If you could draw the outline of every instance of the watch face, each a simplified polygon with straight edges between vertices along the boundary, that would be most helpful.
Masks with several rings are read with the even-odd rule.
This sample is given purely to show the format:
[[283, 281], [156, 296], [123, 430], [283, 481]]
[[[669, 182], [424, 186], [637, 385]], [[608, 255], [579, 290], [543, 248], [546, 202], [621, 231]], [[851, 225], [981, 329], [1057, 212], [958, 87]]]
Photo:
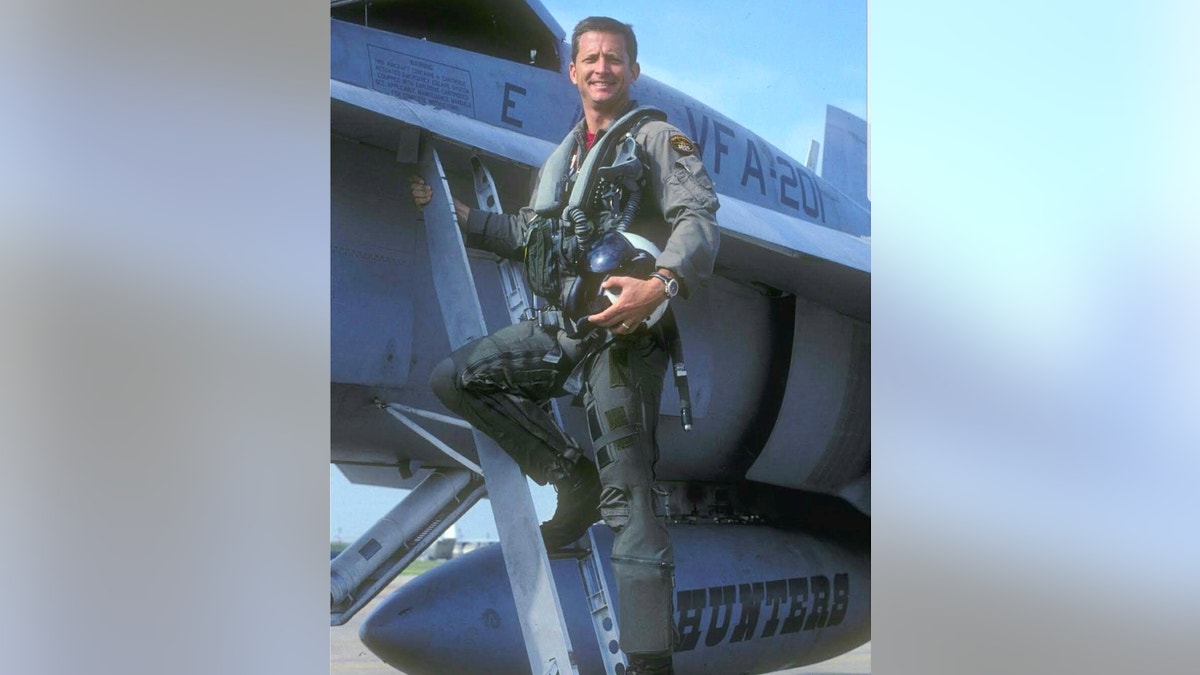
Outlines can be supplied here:
[[650, 275], [661, 281], [664, 285], [665, 292], [669, 298], [673, 298], [678, 292], [679, 285], [677, 280], [660, 273], [655, 273]]

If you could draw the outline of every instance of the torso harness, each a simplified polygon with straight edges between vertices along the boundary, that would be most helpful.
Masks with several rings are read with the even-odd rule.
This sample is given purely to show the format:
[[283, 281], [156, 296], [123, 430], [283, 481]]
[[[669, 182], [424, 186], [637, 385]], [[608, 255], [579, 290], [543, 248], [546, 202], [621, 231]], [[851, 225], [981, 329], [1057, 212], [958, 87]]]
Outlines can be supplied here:
[[[637, 107], [614, 122], [595, 143], [576, 172], [571, 164], [581, 150], [574, 134], [569, 135], [550, 156], [540, 176], [532, 206], [538, 215], [527, 230], [524, 261], [527, 279], [533, 292], [550, 304], [538, 311], [539, 321], [545, 330], [562, 330], [571, 338], [581, 341], [582, 353], [564, 388], [573, 394], [579, 392], [583, 369], [590, 356], [614, 339], [612, 333], [586, 321], [586, 317], [604, 310], [609, 304], [599, 286], [610, 275], [628, 276], [646, 279], [657, 270], [657, 249], [651, 242], [626, 231], [641, 205], [647, 169], [634, 134], [649, 119], [666, 120], [666, 114], [654, 107]], [[681, 401], [681, 421], [686, 431], [692, 427], [689, 390], [677, 323], [669, 305], [651, 329], [657, 331], [672, 357], [675, 384]], [[546, 360], [555, 363], [563, 357], [560, 347], [545, 356]]]

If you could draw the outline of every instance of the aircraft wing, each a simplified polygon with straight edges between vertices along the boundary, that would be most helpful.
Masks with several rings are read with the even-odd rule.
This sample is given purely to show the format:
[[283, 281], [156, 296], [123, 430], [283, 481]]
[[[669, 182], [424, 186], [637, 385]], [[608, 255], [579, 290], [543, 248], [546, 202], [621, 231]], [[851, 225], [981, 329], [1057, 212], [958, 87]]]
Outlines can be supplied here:
[[387, 148], [398, 148], [398, 139], [407, 127], [417, 127], [452, 143], [477, 149], [484, 153], [533, 168], [539, 167], [554, 149], [554, 144], [518, 132], [505, 129], [448, 111], [394, 97], [375, 91], [330, 79], [332, 105], [331, 122], [333, 131], [362, 142]]
[[863, 321], [870, 321], [870, 282], [871, 268], [869, 239], [848, 234], [764, 208], [718, 192], [721, 204], [718, 220], [722, 235], [718, 266], [725, 275], [762, 284], [824, 304], [841, 313]]
[[[723, 236], [717, 266], [732, 276], [812, 299], [854, 318], [869, 321], [870, 238], [854, 236], [747, 202], [719, 192], [721, 207], [717, 217]], [[451, 112], [331, 79], [331, 120], [334, 133], [383, 148], [405, 147], [402, 137], [416, 127], [450, 143], [530, 168], [538, 168], [555, 148], [552, 143]], [[836, 194], [828, 194], [827, 199], [837, 200]], [[850, 202], [848, 208], [860, 208]]]

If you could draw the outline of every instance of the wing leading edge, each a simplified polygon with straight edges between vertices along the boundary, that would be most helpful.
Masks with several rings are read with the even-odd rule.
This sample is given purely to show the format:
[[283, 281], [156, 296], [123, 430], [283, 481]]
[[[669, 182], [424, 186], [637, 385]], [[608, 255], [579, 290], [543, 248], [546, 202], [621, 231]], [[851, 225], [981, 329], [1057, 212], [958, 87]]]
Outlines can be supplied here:
[[[719, 192], [722, 207], [717, 217], [724, 236], [718, 267], [736, 277], [763, 284], [830, 305], [835, 310], [860, 319], [869, 320], [870, 239], [858, 237], [752, 204]], [[532, 169], [540, 166], [553, 150], [555, 144], [441, 109], [401, 99], [331, 79], [332, 125], [334, 133], [359, 141], [391, 149], [403, 146], [401, 137], [415, 126], [454, 145], [466, 147]]]

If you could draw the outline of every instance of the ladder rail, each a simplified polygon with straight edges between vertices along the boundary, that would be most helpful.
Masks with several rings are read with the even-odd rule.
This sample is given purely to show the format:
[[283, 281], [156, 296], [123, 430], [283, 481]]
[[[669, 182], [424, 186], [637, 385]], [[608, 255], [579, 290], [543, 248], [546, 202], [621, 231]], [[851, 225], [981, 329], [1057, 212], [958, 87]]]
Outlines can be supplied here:
[[[541, 535], [526, 478], [512, 459], [481, 431], [474, 430], [473, 435], [488, 491], [530, 665], [532, 675], [553, 675], [578, 672], [557, 589]], [[431, 259], [439, 263], [433, 265], [434, 287], [445, 324], [451, 348], [455, 349], [485, 335], [486, 328], [475, 282], [460, 233], [447, 179], [431, 139], [423, 137], [419, 148], [419, 172], [432, 190], [432, 200], [423, 209], [424, 229]]]
[[[588, 534], [590, 542], [589, 553], [577, 560], [593, 626], [607, 675], [621, 675], [628, 666], [626, 658], [620, 647], [618, 629], [609, 600], [610, 594], [605, 576], [599, 562], [595, 537], [590, 528]], [[512, 322], [515, 323], [534, 315], [533, 306], [521, 273], [516, 264], [510, 260], [502, 259], [498, 263], [500, 280]], [[490, 171], [478, 156], [472, 156], [471, 163], [476, 200], [479, 209], [495, 213], [502, 213], [501, 203]], [[549, 410], [561, 429], [563, 425], [557, 400], [550, 399]], [[585, 457], [579, 461], [591, 461]]]
[[605, 575], [600, 563], [597, 544], [593, 529], [589, 528], [588, 533], [590, 552], [578, 560], [578, 564], [593, 625], [606, 673], [610, 675], [621, 675], [629, 667], [626, 657], [620, 646], [619, 629], [609, 600], [611, 596]]

